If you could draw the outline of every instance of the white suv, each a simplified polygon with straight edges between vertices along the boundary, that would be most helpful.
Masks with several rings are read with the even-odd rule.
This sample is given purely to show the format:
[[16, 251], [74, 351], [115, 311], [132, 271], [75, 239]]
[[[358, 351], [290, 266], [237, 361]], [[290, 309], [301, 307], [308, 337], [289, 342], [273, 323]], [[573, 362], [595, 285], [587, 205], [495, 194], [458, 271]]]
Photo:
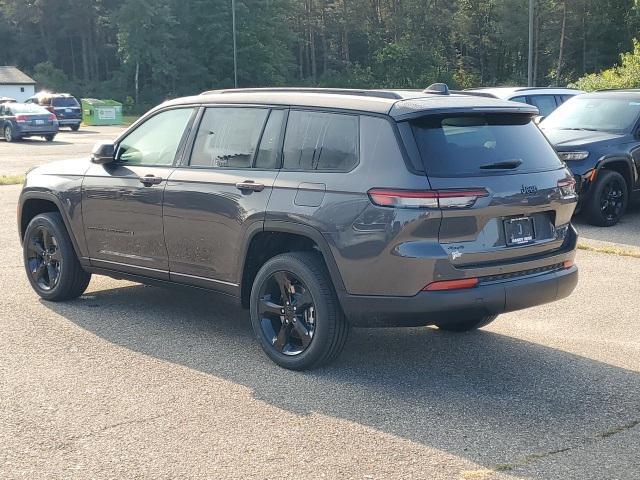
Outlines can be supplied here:
[[583, 91], [571, 88], [539, 87], [495, 87], [491, 88], [481, 88], [465, 90], [465, 93], [476, 93], [483, 96], [487, 96], [529, 104], [538, 107], [541, 117], [546, 117], [565, 101], [574, 96], [584, 93]]

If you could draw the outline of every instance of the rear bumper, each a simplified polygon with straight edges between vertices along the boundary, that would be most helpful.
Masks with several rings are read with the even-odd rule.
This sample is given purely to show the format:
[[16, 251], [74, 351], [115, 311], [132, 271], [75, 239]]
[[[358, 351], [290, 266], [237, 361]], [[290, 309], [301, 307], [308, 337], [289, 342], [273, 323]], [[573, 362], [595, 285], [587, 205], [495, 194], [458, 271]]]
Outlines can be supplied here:
[[424, 291], [412, 297], [397, 297], [345, 295], [341, 297], [341, 305], [349, 322], [354, 326], [367, 327], [423, 326], [468, 318], [474, 316], [494, 315], [526, 308], [551, 302], [566, 297], [574, 290], [578, 280], [578, 270], [575, 265], [569, 268], [509, 281], [482, 284], [474, 288], [451, 291]]
[[81, 122], [81, 118], [73, 119], [58, 118], [58, 122], [60, 126], [79, 125]]

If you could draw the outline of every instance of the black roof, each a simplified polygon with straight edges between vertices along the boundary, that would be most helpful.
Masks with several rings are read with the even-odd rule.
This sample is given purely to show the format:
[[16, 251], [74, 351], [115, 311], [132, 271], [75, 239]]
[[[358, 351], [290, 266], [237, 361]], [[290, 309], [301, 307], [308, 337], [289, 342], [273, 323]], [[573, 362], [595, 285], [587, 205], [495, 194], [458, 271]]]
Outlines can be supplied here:
[[307, 88], [253, 88], [207, 91], [200, 95], [175, 99], [162, 105], [197, 104], [237, 104], [268, 105], [328, 108], [389, 115], [399, 120], [419, 116], [425, 112], [434, 113], [477, 112], [511, 112], [538, 115], [537, 108], [526, 104], [467, 94], [449, 94], [425, 93], [420, 90], [398, 89], [376, 90]]

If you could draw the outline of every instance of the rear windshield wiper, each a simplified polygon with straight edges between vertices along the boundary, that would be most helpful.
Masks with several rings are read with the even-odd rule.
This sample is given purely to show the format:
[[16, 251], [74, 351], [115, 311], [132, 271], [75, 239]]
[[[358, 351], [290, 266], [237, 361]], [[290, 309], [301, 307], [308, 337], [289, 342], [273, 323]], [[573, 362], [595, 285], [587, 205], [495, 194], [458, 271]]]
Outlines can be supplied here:
[[524, 162], [518, 158], [513, 160], [503, 161], [482, 165], [478, 168], [483, 169], [514, 169], [520, 166]]

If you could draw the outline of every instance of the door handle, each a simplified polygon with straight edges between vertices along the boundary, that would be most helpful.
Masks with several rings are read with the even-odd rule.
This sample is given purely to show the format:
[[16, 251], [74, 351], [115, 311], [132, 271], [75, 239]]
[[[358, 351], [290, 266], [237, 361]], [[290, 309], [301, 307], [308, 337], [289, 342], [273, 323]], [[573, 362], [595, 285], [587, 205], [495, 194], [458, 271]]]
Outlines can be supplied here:
[[157, 185], [161, 183], [164, 179], [162, 177], [158, 177], [151, 174], [149, 174], [143, 177], [139, 177], [139, 181], [146, 187], [149, 187], [153, 185]]
[[240, 183], [236, 183], [236, 188], [243, 191], [247, 191], [258, 192], [263, 191], [265, 187], [264, 184], [258, 183], [253, 182], [255, 181], [248, 180], [244, 180], [246, 181]]

